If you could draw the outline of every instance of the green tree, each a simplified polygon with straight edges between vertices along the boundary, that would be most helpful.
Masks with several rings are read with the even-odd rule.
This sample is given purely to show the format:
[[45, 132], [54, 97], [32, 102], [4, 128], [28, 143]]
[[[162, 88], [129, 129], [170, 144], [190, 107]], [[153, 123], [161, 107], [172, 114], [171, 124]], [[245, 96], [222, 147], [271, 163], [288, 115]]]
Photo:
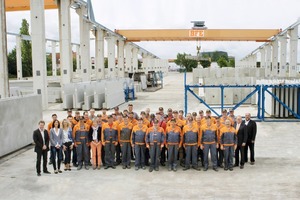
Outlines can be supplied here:
[[222, 68], [223, 67], [227, 67], [228, 65], [228, 63], [224, 57], [220, 57], [217, 61], [218, 65]]
[[178, 53], [177, 55], [177, 59], [173, 62], [176, 62], [174, 63], [182, 67], [186, 67], [185, 68], [187, 72], [191, 72], [193, 68], [196, 68], [197, 66], [198, 65], [196, 60], [186, 58], [188, 55], [185, 53], [182, 54]]
[[17, 77], [17, 70], [16, 55], [16, 48], [14, 48], [8, 55], [8, 72], [10, 77]]
[[[32, 54], [31, 41], [23, 40], [22, 41], [21, 47], [22, 57], [22, 69], [23, 75], [24, 77], [28, 77], [32, 76]], [[20, 30], [20, 34], [25, 35], [29, 35], [29, 24], [26, 19], [22, 19], [22, 24]]]
[[235, 67], [235, 59], [229, 59], [228, 66], [229, 67]]
[[209, 60], [200, 60], [200, 64], [204, 67], [202, 68], [206, 68], [210, 67], [211, 63]]

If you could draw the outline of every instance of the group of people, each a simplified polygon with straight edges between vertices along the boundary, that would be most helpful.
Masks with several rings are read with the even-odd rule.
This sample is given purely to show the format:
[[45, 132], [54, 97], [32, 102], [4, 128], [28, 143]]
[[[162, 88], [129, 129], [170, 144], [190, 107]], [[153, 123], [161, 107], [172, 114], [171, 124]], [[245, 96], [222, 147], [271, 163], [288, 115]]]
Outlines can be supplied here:
[[[167, 167], [169, 171], [177, 171], [178, 162], [183, 166], [183, 170], [193, 169], [200, 171], [200, 164], [206, 172], [209, 165], [209, 153], [211, 159], [212, 169], [216, 171], [220, 168], [232, 171], [234, 166], [239, 166], [243, 170], [245, 162], [248, 162], [248, 149], [250, 149], [250, 165], [255, 164], [254, 147], [257, 128], [249, 113], [245, 113], [245, 120], [240, 116], [235, 116], [233, 110], [223, 110], [221, 117], [213, 117], [210, 110], [196, 112], [184, 114], [182, 110], [177, 111], [169, 108], [165, 114], [163, 107], [159, 107], [158, 111], [152, 114], [149, 108], [137, 114], [133, 109], [133, 105], [129, 104], [127, 109], [120, 112], [119, 107], [115, 107], [113, 113], [108, 115], [107, 110], [103, 109], [101, 114], [96, 115], [94, 109], [83, 112], [82, 116], [78, 110], [73, 117], [72, 109], [67, 111], [67, 117], [60, 122], [56, 114], [52, 114], [52, 120], [46, 128], [44, 121], [40, 121], [38, 129], [34, 131], [33, 138], [37, 155], [36, 169], [37, 175], [41, 176], [41, 160], [43, 156], [43, 173], [50, 173], [47, 168], [47, 154], [50, 149], [50, 162], [53, 166], [55, 175], [62, 172], [60, 163], [64, 163], [64, 171], [71, 170], [71, 161], [78, 171], [84, 167], [87, 171], [91, 165], [93, 169], [100, 169], [102, 165], [104, 169], [113, 168], [121, 164], [123, 169], [131, 169], [131, 160], [134, 160], [134, 170], [144, 169], [149, 165], [149, 172], [158, 171], [160, 166], [164, 166], [168, 163]], [[232, 162], [235, 156], [235, 163]]]

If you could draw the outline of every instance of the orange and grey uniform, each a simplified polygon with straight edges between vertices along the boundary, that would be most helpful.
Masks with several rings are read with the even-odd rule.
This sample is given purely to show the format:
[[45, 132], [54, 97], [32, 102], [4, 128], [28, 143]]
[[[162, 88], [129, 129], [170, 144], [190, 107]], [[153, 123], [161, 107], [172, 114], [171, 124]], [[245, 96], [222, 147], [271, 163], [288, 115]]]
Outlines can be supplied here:
[[183, 144], [185, 147], [186, 157], [185, 162], [185, 166], [186, 168], [190, 168], [190, 164], [192, 161], [192, 166], [195, 167], [197, 167], [197, 151], [199, 144], [199, 128], [193, 125], [190, 127], [189, 125], [185, 125], [183, 129], [183, 135], [182, 140], [183, 138]]
[[105, 148], [104, 146], [105, 152], [105, 162], [106, 166], [110, 167], [114, 166], [115, 154], [116, 144], [117, 146], [118, 140], [118, 129], [116, 123], [113, 123], [111, 124], [106, 123], [102, 125], [102, 143], [105, 143]]
[[84, 124], [81, 127], [79, 122], [78, 124], [74, 126], [73, 131], [73, 135], [74, 141], [76, 145], [77, 159], [78, 165], [81, 166], [83, 165], [83, 159], [84, 161], [85, 166], [87, 166], [90, 160], [89, 145], [89, 131], [90, 127], [86, 124]]
[[131, 123], [128, 123], [127, 126], [124, 122], [120, 124], [119, 123], [118, 130], [118, 139], [121, 146], [122, 156], [122, 162], [123, 166], [130, 166], [131, 156], [131, 141], [130, 141], [132, 129], [133, 127]]
[[224, 126], [225, 128], [224, 124], [221, 124], [220, 122], [219, 127], [216, 123], [217, 129], [217, 133], [219, 148], [218, 146], [217, 152], [218, 166], [222, 166], [223, 164], [224, 156], [224, 152], [221, 148], [220, 141], [221, 140], [220, 131]]
[[150, 167], [155, 168], [157, 169], [159, 166], [159, 157], [161, 153], [161, 145], [164, 145], [165, 141], [165, 137], [164, 130], [162, 127], [157, 127], [156, 131], [154, 127], [151, 127], [147, 129], [146, 138], [146, 142], [150, 147], [150, 156], [151, 162]]
[[221, 138], [220, 142], [222, 146], [223, 144], [224, 150], [224, 158], [225, 168], [232, 168], [233, 166], [234, 147], [237, 143], [237, 135], [236, 131], [233, 127], [227, 128], [228, 127], [223, 127], [220, 131]]
[[144, 167], [145, 165], [145, 140], [147, 129], [147, 127], [143, 125], [141, 128], [137, 125], [133, 127], [133, 128], [131, 136], [131, 142], [133, 146], [134, 144], [135, 156], [135, 167]]
[[231, 126], [235, 125], [234, 124], [234, 122], [230, 117], [226, 116], [225, 120], [224, 117], [221, 117], [220, 119], [220, 123], [225, 125], [225, 121], [228, 120], [231, 122]]
[[208, 169], [208, 158], [209, 150], [211, 155], [211, 160], [213, 164], [213, 168], [216, 169], [217, 167], [217, 158], [216, 145], [218, 141], [217, 130], [218, 132], [216, 125], [212, 124], [209, 127], [206, 123], [205, 125], [201, 126], [200, 137], [200, 144], [204, 146], [203, 152], [204, 156], [204, 168]]
[[169, 125], [166, 129], [166, 141], [168, 148], [168, 157], [169, 167], [177, 167], [177, 162], [178, 150], [181, 146], [181, 141], [182, 143], [181, 136], [181, 130], [177, 125], [174, 129], [170, 126]]

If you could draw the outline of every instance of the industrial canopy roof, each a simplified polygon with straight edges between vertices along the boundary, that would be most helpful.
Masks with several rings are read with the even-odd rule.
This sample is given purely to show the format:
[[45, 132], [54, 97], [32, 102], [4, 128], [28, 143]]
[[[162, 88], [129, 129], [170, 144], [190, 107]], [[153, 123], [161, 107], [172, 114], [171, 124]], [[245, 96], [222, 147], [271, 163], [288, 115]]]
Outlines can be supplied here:
[[[30, 10], [30, 0], [5, 0], [5, 3], [6, 11], [19, 11]], [[56, 9], [58, 8], [56, 2], [56, 0], [44, 0], [45, 9]]]

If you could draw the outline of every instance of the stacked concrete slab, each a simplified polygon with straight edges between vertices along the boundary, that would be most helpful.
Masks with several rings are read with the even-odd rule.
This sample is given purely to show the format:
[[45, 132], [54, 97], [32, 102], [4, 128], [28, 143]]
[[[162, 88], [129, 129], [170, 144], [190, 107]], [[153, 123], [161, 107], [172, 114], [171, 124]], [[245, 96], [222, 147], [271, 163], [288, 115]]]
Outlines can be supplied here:
[[[208, 68], [200, 69], [202, 68], [197, 68], [193, 70], [193, 83], [197, 85], [200, 81], [204, 85], [255, 85], [258, 78], [263, 78], [265, 70], [258, 68], [244, 67], [246, 68]], [[224, 91], [224, 104], [232, 105], [236, 104], [245, 98], [253, 89], [249, 88], [226, 88]], [[220, 89], [206, 88], [204, 90], [204, 96], [206, 103], [211, 104], [221, 104], [221, 93]], [[255, 95], [244, 103], [253, 104], [257, 104], [257, 99]]]

